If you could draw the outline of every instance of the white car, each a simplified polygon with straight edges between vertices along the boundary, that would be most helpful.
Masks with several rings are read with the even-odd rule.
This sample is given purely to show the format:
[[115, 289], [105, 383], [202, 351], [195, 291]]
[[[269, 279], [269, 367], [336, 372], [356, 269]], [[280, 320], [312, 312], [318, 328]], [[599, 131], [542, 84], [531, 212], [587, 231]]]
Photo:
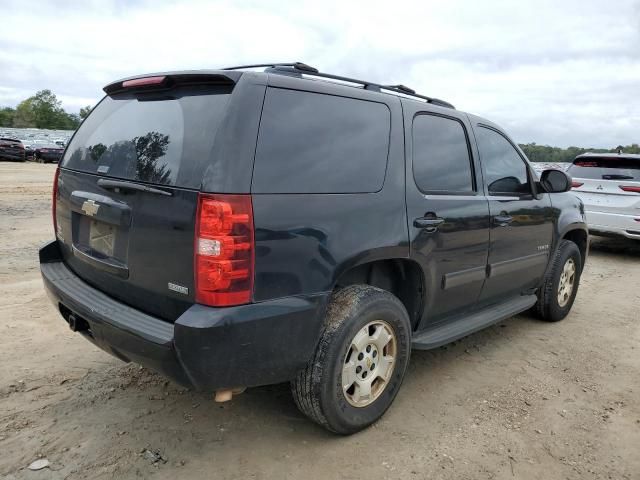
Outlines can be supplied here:
[[596, 154], [592, 152], [577, 156], [568, 171], [574, 181], [572, 191], [583, 201], [590, 233], [597, 235], [618, 235], [633, 239], [640, 239], [640, 155], [636, 154], [612, 153]]

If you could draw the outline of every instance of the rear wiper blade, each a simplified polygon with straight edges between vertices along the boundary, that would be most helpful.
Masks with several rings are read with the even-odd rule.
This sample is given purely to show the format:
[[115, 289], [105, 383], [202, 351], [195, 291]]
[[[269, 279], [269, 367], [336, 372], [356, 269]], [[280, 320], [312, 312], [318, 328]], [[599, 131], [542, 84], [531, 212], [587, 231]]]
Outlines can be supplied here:
[[101, 178], [97, 182], [98, 186], [108, 190], [113, 190], [117, 189], [122, 190], [127, 190], [140, 191], [150, 193], [163, 195], [168, 196], [172, 196], [171, 192], [161, 189], [150, 187], [149, 186], [132, 182], [120, 180], [114, 180]]
[[633, 180], [634, 178], [633, 176], [618, 174], [604, 174], [606, 175], [602, 175], [602, 179], [609, 180]]

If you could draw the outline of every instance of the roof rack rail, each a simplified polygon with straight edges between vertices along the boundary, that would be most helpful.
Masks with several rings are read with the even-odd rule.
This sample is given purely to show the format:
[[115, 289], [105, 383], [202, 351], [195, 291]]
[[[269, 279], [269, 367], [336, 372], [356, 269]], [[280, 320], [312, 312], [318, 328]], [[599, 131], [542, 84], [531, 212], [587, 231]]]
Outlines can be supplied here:
[[292, 62], [288, 63], [278, 63], [258, 64], [230, 67], [224, 68], [221, 70], [234, 70], [264, 67], [269, 72], [286, 74], [300, 76], [304, 75], [322, 78], [360, 85], [365, 89], [381, 92], [388, 91], [407, 96], [419, 98], [431, 104], [448, 108], [456, 109], [451, 103], [435, 98], [419, 94], [412, 89], [404, 85], [383, 85], [348, 77], [319, 72], [318, 69], [301, 62]]
[[235, 70], [266, 67], [264, 68], [287, 67], [291, 67], [297, 70], [313, 73], [320, 73], [317, 69], [301, 62], [294, 62], [292, 63], [276, 63], [258, 64], [246, 65], [230, 67], [222, 68], [222, 70]]
[[396, 85], [385, 85], [382, 87], [395, 90], [399, 90], [404, 92], [408, 94], [416, 94], [415, 90], [412, 89], [404, 85], [400, 84]]

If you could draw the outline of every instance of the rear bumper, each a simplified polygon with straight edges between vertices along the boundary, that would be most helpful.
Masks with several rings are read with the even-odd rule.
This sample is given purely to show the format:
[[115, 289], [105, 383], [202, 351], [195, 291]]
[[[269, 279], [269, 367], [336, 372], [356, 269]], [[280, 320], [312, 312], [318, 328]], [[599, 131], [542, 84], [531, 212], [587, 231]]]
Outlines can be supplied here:
[[640, 239], [640, 222], [635, 220], [640, 217], [640, 211], [637, 215], [619, 214], [592, 211], [586, 210], [586, 214], [589, 231], [592, 234], [596, 235], [600, 234], [607, 235], [622, 236], [633, 239]]
[[222, 388], [272, 384], [290, 380], [304, 367], [314, 351], [320, 334], [327, 296], [289, 297], [236, 307], [214, 308], [196, 304], [191, 307], [172, 324], [141, 312], [111, 298], [84, 282], [61, 261], [57, 243], [53, 241], [40, 249], [40, 267], [47, 295], [68, 323], [71, 316], [80, 325], [86, 327], [80, 333], [100, 348], [125, 361], [133, 361], [169, 377], [187, 387], [202, 391], [211, 391]]

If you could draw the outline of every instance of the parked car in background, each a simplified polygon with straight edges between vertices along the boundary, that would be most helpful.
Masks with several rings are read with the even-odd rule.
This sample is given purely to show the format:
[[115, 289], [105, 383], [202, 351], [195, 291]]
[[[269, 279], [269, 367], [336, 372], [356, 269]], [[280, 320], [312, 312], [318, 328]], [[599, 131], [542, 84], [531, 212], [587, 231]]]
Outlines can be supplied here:
[[38, 144], [34, 145], [32, 157], [34, 161], [41, 163], [58, 163], [64, 151], [64, 148], [54, 143], [43, 144]]
[[636, 154], [614, 153], [587, 153], [578, 156], [568, 170], [573, 179], [572, 191], [584, 202], [589, 229], [592, 234], [607, 236], [622, 236], [634, 239], [640, 239], [640, 155]]
[[587, 253], [588, 235], [581, 201], [570, 193], [571, 180], [563, 171], [547, 170], [536, 178], [522, 151], [498, 125], [458, 110], [445, 101], [420, 95], [404, 86], [388, 86], [321, 73], [305, 64], [279, 64], [257, 73], [235, 69], [157, 74], [116, 81], [104, 88], [106, 95], [76, 132], [54, 177], [53, 216], [55, 239], [40, 250], [41, 272], [51, 300], [71, 329], [120, 359], [139, 362], [195, 390], [214, 391], [221, 402], [247, 387], [291, 381], [294, 401], [309, 418], [335, 433], [350, 434], [367, 427], [383, 415], [398, 393], [413, 349], [433, 349], [532, 308], [543, 321], [562, 321], [572, 308]]
[[23, 145], [25, 150], [25, 159], [27, 160], [31, 160], [33, 156], [34, 150], [34, 143], [32, 139], [28, 139], [30, 140], [22, 140]]
[[25, 150], [24, 146], [20, 140], [13, 138], [0, 138], [0, 159], [4, 160], [8, 160], [24, 162], [25, 160]]

